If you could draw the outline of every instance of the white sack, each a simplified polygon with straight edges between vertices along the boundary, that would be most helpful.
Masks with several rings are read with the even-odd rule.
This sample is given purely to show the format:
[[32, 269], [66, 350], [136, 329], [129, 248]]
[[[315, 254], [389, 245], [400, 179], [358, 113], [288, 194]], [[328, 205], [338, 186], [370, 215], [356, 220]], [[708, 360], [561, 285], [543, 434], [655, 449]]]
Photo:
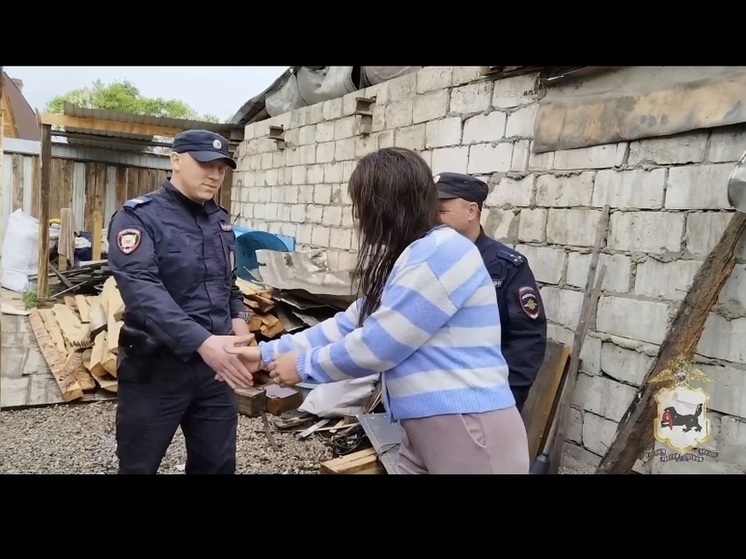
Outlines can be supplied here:
[[363, 405], [373, 392], [379, 375], [375, 374], [366, 377], [322, 384], [312, 390], [298, 410], [324, 418], [354, 416], [363, 413]]
[[38, 274], [38, 235], [39, 223], [37, 219], [18, 209], [10, 215], [4, 237], [2, 257], [0, 261], [0, 283], [4, 288], [17, 292], [22, 292], [29, 287], [28, 276]]

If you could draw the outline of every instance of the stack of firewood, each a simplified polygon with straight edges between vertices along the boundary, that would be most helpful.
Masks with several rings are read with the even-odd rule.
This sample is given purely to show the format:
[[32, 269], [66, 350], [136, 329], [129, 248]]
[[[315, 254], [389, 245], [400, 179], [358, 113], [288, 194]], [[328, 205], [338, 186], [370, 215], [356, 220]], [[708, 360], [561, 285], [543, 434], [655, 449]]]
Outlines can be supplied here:
[[105, 281], [101, 294], [93, 296], [76, 295], [64, 297], [64, 302], [57, 302], [49, 307], [32, 310], [28, 318], [40, 349], [61, 391], [64, 401], [69, 402], [82, 398], [84, 394], [100, 388], [109, 392], [117, 392], [116, 358], [118, 337], [122, 322], [123, 303], [113, 276]]

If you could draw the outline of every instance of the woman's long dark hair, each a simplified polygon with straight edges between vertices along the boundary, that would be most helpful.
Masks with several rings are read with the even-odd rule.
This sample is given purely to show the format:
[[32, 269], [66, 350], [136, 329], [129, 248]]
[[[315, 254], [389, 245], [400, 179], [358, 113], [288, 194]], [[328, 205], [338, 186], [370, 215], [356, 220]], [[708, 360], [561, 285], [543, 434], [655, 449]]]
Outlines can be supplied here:
[[354, 170], [348, 183], [348, 189], [358, 226], [359, 250], [355, 272], [358, 294], [363, 300], [358, 326], [378, 308], [384, 286], [396, 260], [409, 245], [439, 224], [437, 192], [429, 166], [417, 152], [408, 149], [391, 147], [379, 150], [362, 158]]

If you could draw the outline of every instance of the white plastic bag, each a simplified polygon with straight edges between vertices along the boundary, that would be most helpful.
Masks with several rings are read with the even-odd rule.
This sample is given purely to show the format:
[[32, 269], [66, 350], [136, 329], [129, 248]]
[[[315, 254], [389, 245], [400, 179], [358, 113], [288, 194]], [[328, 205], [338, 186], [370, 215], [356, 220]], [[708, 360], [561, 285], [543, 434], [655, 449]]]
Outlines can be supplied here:
[[362, 413], [365, 402], [372, 393], [378, 379], [378, 374], [374, 375], [319, 385], [310, 392], [298, 410], [324, 418], [352, 416]]
[[38, 234], [39, 224], [38, 220], [18, 209], [9, 216], [4, 239], [2, 257], [0, 261], [0, 284], [5, 288], [17, 292], [22, 292], [29, 287], [28, 276], [38, 274]]

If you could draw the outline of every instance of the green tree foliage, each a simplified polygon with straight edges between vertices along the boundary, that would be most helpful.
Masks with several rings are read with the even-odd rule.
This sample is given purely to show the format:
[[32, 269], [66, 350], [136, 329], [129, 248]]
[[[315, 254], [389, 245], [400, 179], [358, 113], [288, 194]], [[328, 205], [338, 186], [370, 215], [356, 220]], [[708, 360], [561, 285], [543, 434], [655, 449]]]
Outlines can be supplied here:
[[105, 85], [101, 80], [95, 80], [91, 86], [74, 90], [54, 98], [48, 102], [45, 110], [49, 113], [63, 113], [64, 102], [69, 102], [78, 106], [89, 109], [112, 110], [134, 114], [182, 119], [199, 120], [209, 122], [220, 122], [219, 118], [213, 115], [200, 115], [192, 108], [182, 101], [175, 99], [151, 98], [142, 96], [137, 87], [128, 81], [113, 82]]

